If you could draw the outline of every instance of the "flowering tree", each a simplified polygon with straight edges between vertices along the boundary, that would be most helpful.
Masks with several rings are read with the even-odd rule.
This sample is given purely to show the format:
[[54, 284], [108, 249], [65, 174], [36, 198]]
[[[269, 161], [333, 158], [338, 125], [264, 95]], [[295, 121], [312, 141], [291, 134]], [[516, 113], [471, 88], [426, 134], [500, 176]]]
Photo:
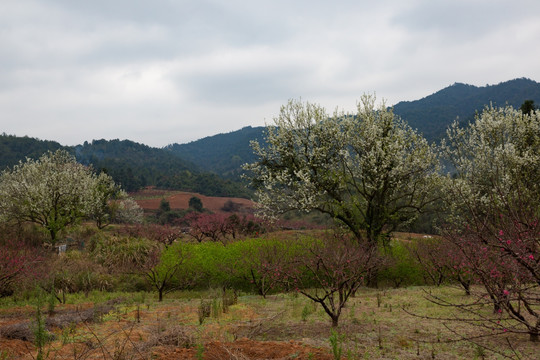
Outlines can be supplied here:
[[38, 160], [29, 159], [16, 165], [12, 171], [4, 171], [0, 178], [0, 218], [5, 221], [30, 222], [43, 226], [49, 232], [51, 243], [55, 243], [59, 231], [85, 217], [90, 217], [94, 216], [99, 226], [107, 220], [105, 208], [108, 200], [116, 190], [113, 182], [105, 173], [97, 177], [90, 169], [76, 162], [75, 158], [62, 149], [53, 153], [49, 152], [45, 154]]
[[417, 214], [436, 198], [438, 162], [434, 149], [417, 133], [397, 117], [383, 103], [376, 108], [374, 96], [362, 96], [355, 116], [336, 112], [331, 118], [325, 109], [317, 105], [292, 101], [282, 107], [274, 126], [269, 126], [267, 132], [267, 146], [252, 141], [253, 149], [259, 161], [245, 166], [257, 191], [258, 203], [263, 213], [271, 217], [291, 210], [318, 211], [328, 214], [349, 228], [359, 240], [365, 236], [371, 243], [375, 243], [400, 225], [412, 220]]
[[457, 282], [462, 286], [468, 296], [470, 294], [472, 281], [473, 279], [470, 262], [464, 255], [461, 248], [454, 243], [446, 239], [432, 238], [427, 238], [416, 241], [415, 243], [406, 245], [408, 249], [421, 266], [425, 282], [439, 286], [448, 281]]
[[115, 184], [114, 180], [110, 176], [103, 172], [94, 178], [89, 205], [90, 217], [95, 221], [98, 228], [101, 229], [109, 225], [114, 218], [117, 207], [117, 204], [113, 203], [111, 200], [122, 197], [123, 198], [127, 197], [127, 194], [121, 190], [119, 186]]
[[8, 241], [0, 244], [0, 297], [11, 294], [12, 286], [22, 277], [30, 273], [33, 268], [35, 268], [35, 264], [41, 260], [41, 259], [36, 250], [18, 242]]
[[529, 334], [531, 340], [538, 341], [540, 333], [540, 235], [539, 219], [540, 209], [540, 112], [531, 112], [527, 115], [510, 107], [500, 108], [487, 107], [468, 128], [461, 128], [455, 123], [448, 132], [448, 142], [442, 147], [455, 169], [454, 178], [448, 180], [446, 190], [452, 214], [445, 232], [446, 238], [457, 246], [470, 265], [473, 275], [484, 287], [484, 292], [480, 293], [476, 305], [482, 305], [484, 300], [493, 304], [496, 311], [505, 321], [486, 317], [478, 307], [466, 306], [467, 310], [483, 320], [482, 324], [502, 330]]
[[118, 200], [113, 202], [114, 209], [114, 213], [113, 220], [119, 223], [130, 224], [138, 224], [142, 223], [144, 214], [143, 210], [134, 199], [130, 197], [122, 190], [118, 196]]
[[189, 257], [189, 255], [184, 247], [180, 244], [175, 244], [172, 246], [168, 246], [157, 248], [147, 257], [145, 263], [140, 269], [150, 283], [158, 291], [158, 301], [162, 302], [163, 295], [178, 288], [195, 282], [196, 276], [192, 274], [182, 277], [182, 279], [177, 279], [183, 265]]
[[226, 242], [229, 237], [235, 239], [240, 235], [251, 235], [263, 232], [264, 228], [261, 220], [251, 216], [243, 216], [241, 217], [236, 214], [229, 215], [221, 213], [210, 214], [206, 213], [196, 213], [194, 212], [186, 216], [186, 221], [189, 223], [190, 229], [189, 235], [200, 242], [207, 238], [213, 241], [219, 241]]
[[207, 237], [213, 241], [220, 241], [226, 233], [227, 222], [226, 224], [227, 215], [218, 213], [217, 214], [199, 213], [193, 212], [186, 217], [191, 229], [189, 234], [198, 241], [200, 242]]
[[173, 226], [166, 224], [167, 225], [153, 224], [136, 224], [122, 227], [117, 230], [120, 234], [126, 234], [130, 236], [144, 238], [155, 241], [161, 243], [165, 245], [171, 245], [184, 234], [180, 227]]
[[273, 259], [269, 262], [265, 262], [263, 257], [262, 268], [268, 275], [272, 279], [287, 287], [291, 287], [313, 301], [320, 304], [331, 319], [333, 328], [337, 326], [343, 308], [348, 300], [364, 282], [367, 277], [381, 265], [382, 261], [377, 253], [377, 249], [367, 242], [361, 243], [344, 235], [335, 234], [324, 239], [318, 239], [306, 241], [304, 251], [292, 257], [285, 257], [284, 262]]
[[88, 214], [89, 208], [89, 201], [93, 186], [95, 177], [89, 169], [77, 163], [66, 151], [59, 150], [53, 154], [49, 152], [36, 161], [29, 159], [24, 163], [20, 163], [14, 167], [12, 171], [5, 171], [2, 175], [0, 181], [0, 215], [6, 220], [12, 220], [20, 222], [29, 221], [43, 226], [50, 234], [51, 242], [55, 243], [58, 232]]

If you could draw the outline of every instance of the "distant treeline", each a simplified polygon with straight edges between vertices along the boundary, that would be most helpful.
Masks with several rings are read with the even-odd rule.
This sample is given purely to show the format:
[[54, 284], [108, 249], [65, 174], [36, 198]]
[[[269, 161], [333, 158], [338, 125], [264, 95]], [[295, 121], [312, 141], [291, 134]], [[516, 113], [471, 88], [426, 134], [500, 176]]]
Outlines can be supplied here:
[[[71, 152], [81, 164], [92, 165], [97, 171], [106, 171], [127, 191], [135, 191], [143, 187], [151, 185], [162, 188], [191, 191], [210, 196], [229, 196], [249, 198], [252, 192], [241, 178], [243, 172], [242, 165], [256, 161], [249, 142], [255, 140], [264, 145], [265, 127], [248, 127], [233, 132], [211, 136], [186, 144], [171, 144], [161, 149], [154, 148], [127, 140], [96, 140], [72, 147], [65, 147], [56, 142], [3, 134], [0, 137], [0, 168], [11, 167], [27, 157], [36, 159], [48, 150], [52, 151], [63, 148]], [[474, 121], [475, 112], [481, 112], [486, 105], [505, 106], [510, 105], [517, 109], [527, 100], [540, 105], [540, 83], [526, 78], [512, 80], [495, 85], [480, 87], [458, 83], [452, 85], [424, 98], [414, 101], [400, 102], [393, 107], [395, 113], [405, 120], [413, 129], [417, 129], [429, 142], [439, 142], [445, 135], [446, 129], [456, 119], [463, 123]]]
[[38, 159], [43, 153], [63, 148], [76, 156], [77, 161], [85, 165], [91, 166], [98, 172], [103, 171], [107, 173], [128, 192], [135, 191], [147, 186], [196, 192], [209, 196], [228, 196], [249, 198], [251, 194], [250, 190], [241, 183], [224, 179], [218, 175], [200, 170], [195, 164], [184, 160], [169, 151], [162, 149], [154, 148], [127, 140], [96, 140], [72, 147], [65, 147], [56, 142], [3, 134], [0, 137], [0, 165], [2, 169], [10, 168], [27, 158]]

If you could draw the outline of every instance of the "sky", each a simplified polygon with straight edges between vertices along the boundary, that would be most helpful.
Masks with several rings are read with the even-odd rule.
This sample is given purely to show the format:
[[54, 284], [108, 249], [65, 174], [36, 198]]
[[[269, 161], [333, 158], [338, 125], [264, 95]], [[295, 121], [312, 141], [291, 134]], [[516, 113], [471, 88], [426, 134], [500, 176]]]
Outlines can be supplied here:
[[188, 142], [208, 136], [272, 123], [281, 106], [292, 98], [324, 105], [330, 113], [335, 109], [353, 112], [362, 94], [371, 92], [388, 105], [420, 99], [457, 82], [483, 86], [523, 77], [540, 82], [540, 0], [335, 0], [329, 1], [309, 0], [192, 0], [0, 0], [0, 133], [57, 141], [64, 145], [74, 145], [95, 139], [127, 139], [155, 147]]

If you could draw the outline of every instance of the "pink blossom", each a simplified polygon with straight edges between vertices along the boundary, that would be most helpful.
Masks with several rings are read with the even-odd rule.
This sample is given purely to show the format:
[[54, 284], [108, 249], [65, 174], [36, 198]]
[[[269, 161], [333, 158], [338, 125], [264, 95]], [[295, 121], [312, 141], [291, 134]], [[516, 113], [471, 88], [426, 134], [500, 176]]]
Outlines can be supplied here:
[[499, 236], [503, 236], [504, 234], [503, 230], [499, 230]]
[[530, 254], [528, 257], [529, 259], [534, 260], [534, 258], [533, 254]]

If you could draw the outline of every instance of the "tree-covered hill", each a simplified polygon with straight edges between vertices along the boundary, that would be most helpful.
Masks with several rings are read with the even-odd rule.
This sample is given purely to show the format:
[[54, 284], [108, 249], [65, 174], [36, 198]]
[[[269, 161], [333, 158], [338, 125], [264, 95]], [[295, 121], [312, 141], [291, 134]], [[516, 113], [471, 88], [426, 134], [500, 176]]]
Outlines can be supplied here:
[[[407, 102], [400, 102], [394, 106], [394, 112], [410, 124], [412, 128], [418, 129], [429, 141], [438, 141], [444, 136], [448, 126], [457, 118], [464, 122], [473, 120], [476, 111], [481, 112], [483, 108], [491, 103], [495, 106], [511, 105], [517, 108], [526, 100], [534, 100], [536, 105], [540, 105], [540, 84], [532, 80], [521, 78], [494, 85], [482, 87], [457, 83], [419, 100]], [[182, 158], [198, 164], [202, 169], [236, 180], [242, 172], [241, 165], [255, 160], [249, 142], [256, 139], [264, 142], [264, 127], [246, 127], [238, 131], [206, 137], [202, 139], [185, 144], [172, 144], [165, 148]]]
[[263, 141], [264, 135], [265, 127], [253, 127], [249, 126], [233, 132], [206, 137], [202, 139], [185, 144], [173, 144], [164, 148], [182, 158], [197, 164], [201, 169], [212, 172], [231, 179], [239, 179], [242, 172], [241, 166], [246, 163], [253, 162], [255, 157], [250, 146], [250, 141], [255, 140]]
[[66, 147], [52, 141], [45, 141], [33, 138], [2, 134], [0, 138], [0, 165], [2, 170], [12, 167], [27, 157], [36, 159], [49, 150], [53, 151], [62, 148], [76, 156], [77, 161], [85, 165], [90, 165], [98, 171], [105, 171], [127, 191], [134, 191], [146, 186], [152, 185], [157, 187], [195, 192], [210, 196], [229, 196], [250, 198], [251, 192], [241, 184], [233, 181], [224, 179], [216, 174], [204, 171], [191, 162], [187, 161], [164, 149], [154, 148], [128, 140], [96, 140], [72, 147]]
[[8, 135], [4, 133], [0, 135], [0, 171], [10, 168], [19, 163], [20, 160], [24, 161], [27, 157], [33, 159], [37, 159], [44, 153], [48, 151], [54, 151], [64, 147], [58, 143], [53, 141], [40, 140], [26, 136], [22, 137], [18, 137], [14, 135]]
[[165, 188], [197, 192], [209, 196], [226, 196], [249, 197], [249, 192], [242, 185], [224, 179], [217, 175], [200, 170], [195, 164], [191, 163], [164, 149], [154, 148], [128, 140], [95, 140], [90, 143], [86, 142], [82, 145], [78, 145], [74, 149], [77, 160], [86, 165], [90, 165], [99, 170], [105, 170], [128, 191], [133, 191], [149, 185]]
[[417, 129], [429, 140], [436, 141], [444, 137], [446, 129], [457, 117], [462, 122], [472, 121], [476, 111], [481, 112], [483, 108], [491, 103], [495, 106], [504, 106], [508, 104], [518, 109], [525, 100], [534, 100], [536, 105], [540, 105], [540, 83], [528, 79], [523, 78], [512, 80], [494, 85], [487, 85], [483, 87], [457, 83], [419, 100], [407, 102], [400, 102], [394, 106], [394, 112], [408, 122], [411, 127]]
[[[255, 161], [249, 142], [256, 139], [264, 143], [265, 127], [248, 127], [233, 132], [211, 136], [185, 144], [171, 144], [162, 149], [153, 148], [127, 140], [97, 140], [70, 148], [64, 147], [56, 142], [2, 134], [0, 138], [0, 169], [11, 167], [26, 157], [37, 158], [48, 150], [55, 150], [62, 147], [75, 154], [80, 162], [93, 165], [97, 169], [104, 169], [128, 190], [136, 190], [143, 186], [154, 185], [159, 187], [197, 192], [208, 196], [224, 196], [249, 197], [250, 191], [240, 183], [241, 165]], [[482, 87], [457, 83], [419, 100], [407, 102], [400, 102], [394, 106], [394, 112], [423, 134], [428, 140], [437, 141], [443, 137], [448, 126], [457, 118], [464, 122], [473, 120], [475, 112], [481, 112], [483, 108], [491, 103], [496, 106], [511, 105], [518, 109], [525, 100], [533, 100], [536, 106], [540, 105], [540, 83], [529, 79], [521, 78], [494, 85], [489, 85]]]

